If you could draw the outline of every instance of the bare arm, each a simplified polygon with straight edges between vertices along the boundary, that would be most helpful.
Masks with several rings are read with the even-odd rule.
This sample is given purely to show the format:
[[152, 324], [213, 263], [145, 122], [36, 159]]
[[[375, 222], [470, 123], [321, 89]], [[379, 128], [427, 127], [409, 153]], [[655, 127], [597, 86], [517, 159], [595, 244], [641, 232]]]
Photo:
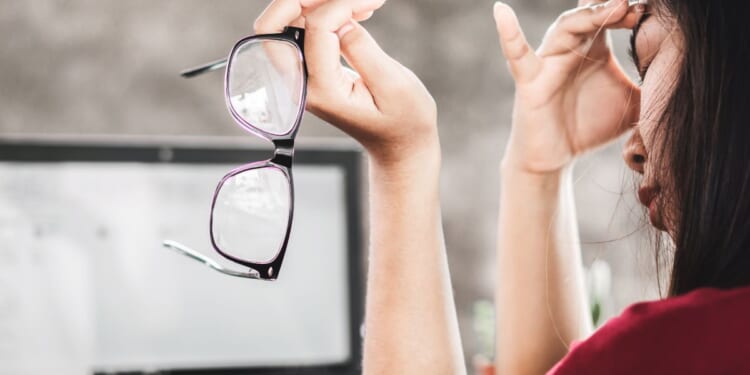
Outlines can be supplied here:
[[544, 175], [533, 175], [507, 168], [501, 171], [501, 193], [499, 223], [499, 241], [497, 257], [498, 283], [496, 298], [498, 306], [498, 373], [531, 374], [544, 373], [564, 356], [571, 341], [585, 337], [592, 329], [585, 296], [570, 169]]
[[364, 350], [364, 374], [465, 374], [465, 367], [444, 244], [440, 214], [438, 185], [439, 171], [439, 150], [425, 157], [424, 163], [415, 163], [398, 170], [370, 163], [371, 241], [368, 280]]

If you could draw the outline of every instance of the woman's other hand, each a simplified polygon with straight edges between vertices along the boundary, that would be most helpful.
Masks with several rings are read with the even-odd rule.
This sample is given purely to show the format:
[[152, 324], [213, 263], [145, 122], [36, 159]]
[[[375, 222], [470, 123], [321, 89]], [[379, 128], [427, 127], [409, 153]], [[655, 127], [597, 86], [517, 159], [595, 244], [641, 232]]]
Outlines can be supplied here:
[[[308, 94], [307, 109], [322, 119], [341, 129], [361, 143], [369, 153], [372, 162], [388, 167], [434, 161], [440, 158], [436, 124], [436, 107], [432, 97], [415, 74], [385, 53], [367, 31], [357, 22], [370, 17], [374, 11], [383, 5], [386, 0], [274, 0], [255, 23], [255, 33], [275, 33], [290, 25], [305, 27], [305, 54], [308, 71]], [[345, 59], [354, 71], [342, 66], [341, 57]]]
[[507, 4], [495, 3], [494, 12], [501, 45], [516, 86], [512, 131], [502, 164], [505, 170], [537, 174], [559, 172], [578, 155], [614, 139], [632, 126], [637, 120], [640, 91], [622, 70], [608, 44], [607, 29], [634, 27], [644, 9], [644, 5], [629, 6], [627, 0], [615, 0], [594, 4], [589, 0], [581, 0], [578, 7], [562, 14], [549, 28], [540, 47], [535, 52], [527, 43], [513, 10]]

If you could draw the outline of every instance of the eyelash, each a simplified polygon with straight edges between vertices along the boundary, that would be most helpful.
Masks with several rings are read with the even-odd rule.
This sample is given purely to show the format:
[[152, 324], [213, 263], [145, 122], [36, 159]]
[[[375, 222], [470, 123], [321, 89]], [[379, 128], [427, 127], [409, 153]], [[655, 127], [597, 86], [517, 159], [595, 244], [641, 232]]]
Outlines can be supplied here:
[[[638, 85], [641, 86], [650, 66], [650, 62], [649, 64], [642, 67], [638, 73]], [[628, 47], [628, 54], [630, 57], [633, 64], [638, 68], [636, 62], [638, 60], [632, 47]]]
[[646, 75], [650, 66], [650, 62], [649, 64], [642, 67], [642, 72], [639, 78], [639, 85], [642, 85]]
[[638, 72], [639, 86], [643, 84], [643, 80], [644, 80], [651, 62], [647, 65], [643, 66], [639, 68], [637, 63], [642, 63], [638, 58], [635, 52], [635, 37], [638, 30], [643, 23], [650, 15], [650, 13], [645, 13], [641, 18], [631, 34], [630, 40], [630, 44], [628, 49], [628, 53], [633, 63], [640, 71]]

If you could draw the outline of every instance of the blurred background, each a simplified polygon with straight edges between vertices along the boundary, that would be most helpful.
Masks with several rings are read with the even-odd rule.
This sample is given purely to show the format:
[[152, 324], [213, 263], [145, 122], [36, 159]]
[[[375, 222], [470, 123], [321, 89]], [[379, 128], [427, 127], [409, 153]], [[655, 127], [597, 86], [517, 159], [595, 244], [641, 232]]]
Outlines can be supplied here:
[[[225, 56], [235, 41], [252, 32], [253, 21], [266, 5], [266, 1], [131, 0], [127, 1], [63, 0], [30, 1], [10, 0], [0, 2], [0, 135], [68, 135], [236, 137], [253, 138], [234, 124], [225, 106], [222, 91], [222, 74], [210, 74], [189, 81], [176, 74], [182, 69]], [[499, 188], [499, 163], [510, 128], [513, 87], [497, 42], [490, 1], [391, 0], [365, 24], [384, 49], [419, 76], [436, 99], [439, 110], [439, 128], [443, 153], [442, 200], [447, 248], [467, 360], [482, 349], [482, 339], [474, 323], [478, 301], [491, 301], [494, 287], [494, 259]], [[596, 260], [602, 319], [609, 317], [635, 301], [659, 296], [647, 222], [635, 198], [633, 176], [621, 160], [619, 142], [585, 157], [576, 167], [576, 195], [585, 266], [590, 267]], [[547, 28], [561, 11], [576, 5], [573, 0], [511, 0], [532, 45], [538, 44]], [[300, 139], [347, 138], [335, 128], [308, 114], [301, 127]], [[627, 32], [614, 34], [615, 49], [629, 71], [633, 70], [625, 59]]]

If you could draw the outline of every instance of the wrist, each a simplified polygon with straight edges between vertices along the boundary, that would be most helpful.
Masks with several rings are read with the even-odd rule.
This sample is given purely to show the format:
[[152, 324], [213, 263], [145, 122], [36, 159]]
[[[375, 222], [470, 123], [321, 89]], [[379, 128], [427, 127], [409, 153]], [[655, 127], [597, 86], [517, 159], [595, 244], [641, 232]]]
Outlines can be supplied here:
[[548, 176], [556, 176], [571, 170], [576, 159], [567, 146], [561, 145], [538, 145], [534, 146], [518, 144], [522, 142], [514, 142], [513, 135], [511, 135], [511, 139], [506, 146], [506, 149], [500, 164], [501, 171], [505, 172], [520, 173], [527, 175], [543, 177]]
[[439, 140], [435, 131], [435, 134], [423, 135], [415, 142], [408, 143], [392, 143], [375, 148], [367, 148], [370, 163], [370, 167], [373, 171], [377, 171], [396, 178], [400, 177], [427, 176], [438, 174], [441, 166], [441, 152]]
[[570, 180], [572, 176], [574, 163], [568, 164], [561, 168], [557, 169], [542, 171], [536, 171], [518, 167], [516, 164], [508, 163], [504, 160], [501, 164], [500, 169], [500, 175], [501, 185], [505, 188], [517, 186], [525, 190], [540, 190], [555, 191], [559, 189], [563, 181]]
[[440, 152], [439, 147], [433, 147], [429, 149], [421, 149], [417, 152], [411, 152], [400, 158], [383, 158], [370, 154], [368, 161], [369, 168], [368, 175], [370, 204], [373, 210], [420, 210], [424, 213], [432, 208], [439, 207], [440, 192]]

